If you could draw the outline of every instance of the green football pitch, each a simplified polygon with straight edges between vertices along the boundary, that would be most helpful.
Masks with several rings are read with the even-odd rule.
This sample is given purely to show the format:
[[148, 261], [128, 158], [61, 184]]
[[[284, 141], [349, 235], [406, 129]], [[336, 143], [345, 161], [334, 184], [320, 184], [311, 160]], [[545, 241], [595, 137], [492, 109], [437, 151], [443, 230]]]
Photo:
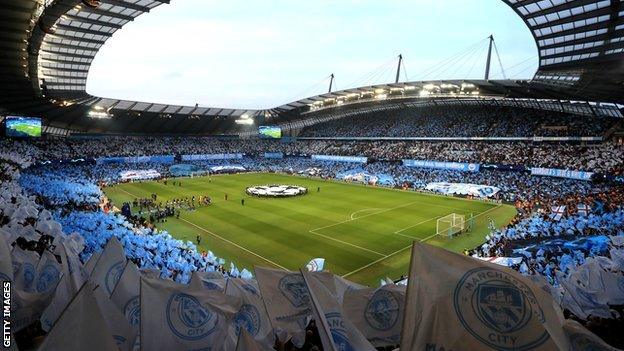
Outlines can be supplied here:
[[[201, 236], [200, 250], [210, 250], [217, 256], [233, 262], [239, 267], [251, 270], [255, 265], [295, 270], [304, 266], [311, 258], [322, 257], [326, 259], [325, 268], [348, 279], [372, 286], [378, 286], [380, 278], [389, 277], [394, 279], [407, 274], [410, 256], [410, 246], [413, 241], [422, 241], [458, 252], [481, 244], [488, 231], [488, 218], [492, 218], [498, 226], [506, 225], [516, 213], [515, 207], [469, 200], [347, 183], [276, 174], [251, 174], [244, 174], [191, 178], [180, 178], [182, 186], [165, 185], [161, 182], [137, 182], [118, 185], [104, 189], [107, 196], [118, 208], [123, 203], [140, 197], [147, 198], [154, 192], [162, 203], [168, 199], [205, 195], [212, 196], [213, 205], [192, 211], [182, 210], [180, 218], [168, 218], [166, 223], [159, 223], [157, 228], [167, 230], [174, 237], [195, 243], [197, 234]], [[436, 219], [452, 213], [476, 217], [474, 230], [451, 239], [436, 235]], [[306, 186], [310, 191], [306, 195], [290, 198], [257, 198], [246, 195], [245, 190], [249, 185], [283, 184]], [[243, 197], [246, 205], [240, 204]]]

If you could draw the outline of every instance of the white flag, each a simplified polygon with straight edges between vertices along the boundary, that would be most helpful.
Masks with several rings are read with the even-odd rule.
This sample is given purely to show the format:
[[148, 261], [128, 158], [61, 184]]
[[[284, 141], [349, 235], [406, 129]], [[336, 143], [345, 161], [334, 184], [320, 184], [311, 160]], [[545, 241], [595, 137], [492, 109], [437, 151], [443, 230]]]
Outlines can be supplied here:
[[62, 267], [53, 254], [48, 251], [44, 251], [40, 258], [39, 262], [37, 266], [37, 270], [34, 288], [37, 293], [49, 293], [54, 291], [59, 282], [61, 277]]
[[130, 324], [123, 314], [119, 311], [108, 297], [108, 294], [103, 291], [100, 286], [93, 290], [94, 297], [95, 296], [102, 315], [106, 321], [112, 335], [120, 351], [128, 351], [132, 350], [138, 330], [138, 328], [130, 325]]
[[0, 237], [0, 282], [7, 281], [13, 281], [13, 268], [11, 254], [10, 250], [4, 237]]
[[240, 335], [241, 330], [245, 330], [254, 339], [259, 343], [269, 348], [273, 347], [274, 341], [273, 330], [258, 288], [254, 281], [235, 278], [231, 278], [227, 280], [226, 295], [237, 297], [242, 300], [242, 305], [240, 309], [234, 317], [232, 325], [229, 328], [229, 342], [235, 344]]
[[256, 341], [250, 334], [247, 330], [243, 328], [239, 334], [237, 343], [235, 351], [274, 351], [273, 347], [266, 347]]
[[68, 351], [81, 351], [85, 350], [96, 351], [119, 351], [117, 344], [113, 338], [108, 325], [101, 312], [96, 298], [93, 293], [94, 286], [89, 282], [83, 286], [46, 337], [38, 350], [41, 351], [55, 351], [59, 350]]
[[295, 346], [300, 347], [303, 345], [308, 318], [311, 317], [311, 310], [309, 298], [309, 294], [302, 276], [299, 272], [293, 272], [274, 269], [255, 267], [255, 274], [263, 299], [265, 305], [273, 327], [278, 335], [284, 333], [288, 334], [283, 338], [280, 336], [281, 341], [285, 341], [292, 336]]
[[95, 266], [101, 255], [101, 252], [94, 252], [85, 263], [84, 266], [85, 271], [86, 271], [89, 276], [91, 275]]
[[215, 291], [193, 289], [188, 286], [164, 280], [157, 280], [141, 278], [141, 305], [140, 342], [142, 350], [163, 350], [202, 349], [221, 350], [227, 336], [227, 329], [234, 316], [241, 306], [241, 300]]
[[219, 278], [209, 278], [212, 277], [217, 277], [217, 275], [205, 274], [206, 273], [213, 273], [211, 272], [196, 272], [198, 271], [192, 273], [190, 283], [189, 281], [189, 286], [198, 289], [214, 290], [223, 293], [225, 292], [226, 285], [226, 281], [223, 277]]
[[56, 250], [61, 258], [61, 265], [62, 277], [54, 292], [54, 296], [51, 302], [43, 312], [40, 320], [43, 331], [49, 331], [62, 312], [67, 306], [78, 291], [86, 281], [86, 274], [78, 257], [74, 254], [72, 250], [67, 248], [63, 242]]
[[26, 291], [32, 291], [36, 273], [36, 268], [39, 259], [39, 255], [32, 251], [27, 251], [22, 249], [16, 245], [11, 252], [14, 270], [14, 283], [13, 288]]
[[392, 284], [388, 284], [377, 289], [369, 288], [349, 291], [345, 294], [343, 307], [347, 317], [363, 334], [372, 344], [378, 347], [398, 345], [400, 342], [400, 336], [402, 327], [403, 313], [405, 306], [405, 286], [400, 286]]
[[303, 277], [310, 296], [313, 313], [324, 350], [331, 351], [353, 350], [364, 351], [375, 351], [375, 348], [367, 341], [365, 337], [349, 320], [335, 297], [317, 276], [307, 271], [302, 269], [301, 273]]
[[128, 261], [117, 284], [116, 285], [111, 296], [111, 300], [125, 316], [130, 324], [138, 328], [140, 321], [140, 280], [141, 276], [139, 270], [133, 262]]
[[121, 275], [126, 263], [126, 257], [123, 248], [116, 237], [112, 236], [104, 248], [97, 262], [94, 267], [90, 277], [90, 280], [102, 288], [109, 297]]
[[604, 351], [617, 351], [619, 350], [605, 343], [604, 341], [577, 322], [568, 318], [564, 323], [564, 329], [566, 334], [569, 339], [571, 346], [570, 350], [573, 351], [597, 350]]
[[324, 268], [325, 259], [323, 258], [313, 258], [307, 265], [306, 263], [306, 268], [310, 271], [316, 272], [317, 271], [322, 271]]
[[562, 328], [563, 316], [550, 295], [519, 273], [510, 269], [425, 244], [414, 243], [412, 253], [400, 347], [401, 351], [433, 349], [460, 350], [498, 349], [511, 350], [538, 350], [569, 349], [569, 344]]

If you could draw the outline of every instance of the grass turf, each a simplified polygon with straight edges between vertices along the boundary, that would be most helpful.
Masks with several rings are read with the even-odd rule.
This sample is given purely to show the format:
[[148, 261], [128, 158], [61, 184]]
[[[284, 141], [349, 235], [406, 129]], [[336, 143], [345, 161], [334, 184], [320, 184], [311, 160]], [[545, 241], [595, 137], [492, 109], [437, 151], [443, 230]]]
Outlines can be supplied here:
[[[182, 186], [165, 185], [161, 182], [143, 182], [120, 184], [103, 190], [118, 208], [124, 202], [156, 193], [159, 201], [175, 198], [210, 195], [214, 204], [191, 211], [182, 210], [180, 219], [168, 218], [166, 223], [158, 223], [158, 228], [166, 230], [177, 238], [194, 242], [197, 235], [201, 236], [200, 250], [210, 250], [218, 256], [235, 263], [238, 267], [251, 269], [254, 265], [295, 270], [303, 266], [312, 258], [321, 257], [326, 259], [325, 268], [348, 279], [371, 286], [377, 286], [380, 278], [387, 277], [395, 278], [407, 273], [411, 243], [415, 240], [422, 241], [458, 252], [482, 243], [488, 231], [488, 218], [494, 219], [497, 225], [505, 225], [516, 213], [514, 206], [493, 204], [476, 201], [346, 183], [275, 174], [239, 174], [194, 178], [180, 178]], [[436, 219], [451, 213], [476, 216], [475, 230], [452, 239], [436, 236]], [[248, 197], [244, 191], [249, 185], [288, 184], [308, 187], [309, 193], [301, 197], [272, 199]], [[241, 198], [245, 198], [245, 206], [241, 206]]]

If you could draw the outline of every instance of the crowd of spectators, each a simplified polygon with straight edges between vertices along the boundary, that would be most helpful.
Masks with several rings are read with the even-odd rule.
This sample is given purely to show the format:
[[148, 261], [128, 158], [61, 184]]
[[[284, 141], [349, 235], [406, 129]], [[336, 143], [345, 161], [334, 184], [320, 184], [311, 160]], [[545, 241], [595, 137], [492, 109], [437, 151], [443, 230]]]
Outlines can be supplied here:
[[332, 137], [336, 136], [347, 137], [522, 137], [545, 136], [600, 136], [617, 121], [613, 119], [582, 117], [563, 113], [523, 108], [508, 107], [454, 106], [437, 106], [433, 107], [418, 107], [369, 113], [330, 121], [305, 128], [301, 136], [318, 137]]

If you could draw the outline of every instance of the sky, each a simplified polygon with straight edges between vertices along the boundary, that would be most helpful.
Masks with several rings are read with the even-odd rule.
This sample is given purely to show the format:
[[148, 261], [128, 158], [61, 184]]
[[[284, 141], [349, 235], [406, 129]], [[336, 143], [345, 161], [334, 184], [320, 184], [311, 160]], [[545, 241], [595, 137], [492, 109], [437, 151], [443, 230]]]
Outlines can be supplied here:
[[531, 78], [538, 66], [537, 50], [530, 32], [520, 18], [501, 0], [206, 0], [171, 0], [170, 4], [161, 6], [127, 24], [110, 38], [95, 57], [88, 76], [87, 91], [91, 94], [103, 97], [173, 104], [236, 108], [265, 109], [327, 92], [330, 73], [335, 74], [334, 90], [394, 82], [398, 54], [404, 55], [404, 66], [400, 80], [465, 79], [482, 79], [484, 75], [488, 36], [493, 33], [504, 70], [493, 56], [491, 79], [508, 78]]

